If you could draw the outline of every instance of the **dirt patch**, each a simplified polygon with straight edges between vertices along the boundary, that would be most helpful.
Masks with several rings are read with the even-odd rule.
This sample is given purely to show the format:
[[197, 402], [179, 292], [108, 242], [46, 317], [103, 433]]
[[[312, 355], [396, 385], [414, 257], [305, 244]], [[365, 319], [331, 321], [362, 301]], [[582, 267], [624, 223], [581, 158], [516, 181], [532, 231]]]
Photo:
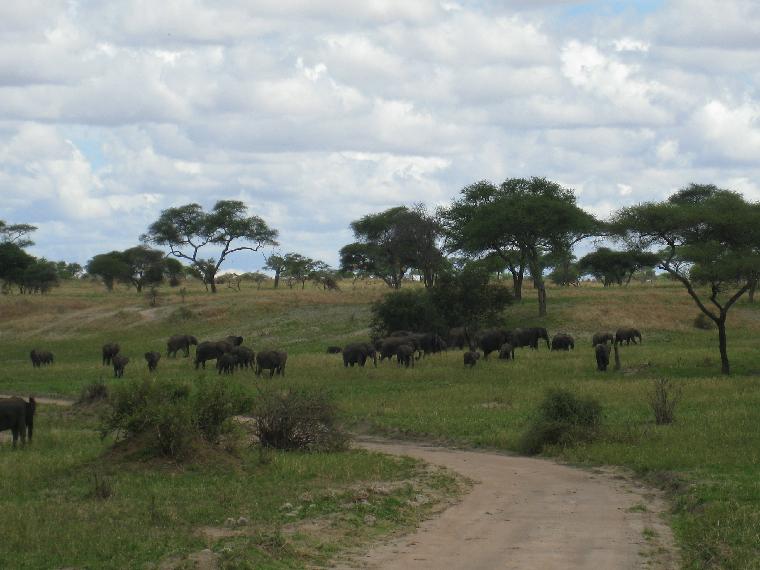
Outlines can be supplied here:
[[407, 455], [450, 469], [476, 481], [471, 493], [439, 517], [426, 522], [413, 534], [373, 547], [363, 555], [341, 562], [339, 568], [448, 568], [539, 568], [543, 569], [600, 568], [630, 569], [678, 567], [678, 558], [670, 530], [662, 518], [668, 507], [659, 493], [643, 486], [620, 471], [597, 470], [591, 472], [560, 465], [550, 461], [483, 452], [453, 450], [412, 443], [363, 441], [362, 448], [397, 455]]

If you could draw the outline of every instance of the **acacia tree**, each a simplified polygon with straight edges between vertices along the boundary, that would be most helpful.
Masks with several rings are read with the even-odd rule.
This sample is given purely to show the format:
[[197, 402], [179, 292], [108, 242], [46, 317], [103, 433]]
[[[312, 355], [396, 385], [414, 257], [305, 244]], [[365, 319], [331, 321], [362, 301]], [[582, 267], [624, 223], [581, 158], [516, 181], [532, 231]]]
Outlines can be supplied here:
[[613, 284], [621, 285], [630, 283], [634, 273], [640, 270], [654, 267], [658, 261], [658, 257], [652, 253], [638, 250], [622, 251], [615, 251], [605, 247], [602, 247], [582, 257], [578, 264], [581, 271], [585, 274], [590, 274], [602, 281], [605, 288]]
[[[241, 251], [257, 251], [266, 245], [276, 245], [277, 231], [269, 227], [263, 219], [255, 215], [247, 216], [247, 206], [241, 201], [231, 200], [221, 200], [216, 203], [210, 212], [204, 212], [200, 205], [194, 203], [163, 210], [158, 220], [149, 227], [148, 232], [141, 237], [143, 241], [169, 247], [172, 255], [189, 261], [203, 276], [204, 283], [215, 293], [216, 289], [215, 279], [220, 267], [230, 254]], [[221, 250], [216, 257], [200, 258], [200, 253], [204, 248]], [[252, 244], [240, 244], [241, 241]]]
[[341, 270], [354, 273], [358, 272], [379, 277], [389, 286], [395, 289], [400, 289], [404, 277], [411, 268], [420, 270], [426, 287], [432, 286], [437, 273], [443, 264], [444, 258], [437, 244], [440, 234], [440, 227], [437, 221], [426, 213], [420, 204], [411, 209], [404, 206], [395, 207], [376, 214], [369, 214], [350, 224], [357, 241], [342, 248], [340, 252]]
[[143, 287], [147, 285], [156, 285], [162, 282], [166, 268], [164, 255], [162, 251], [151, 249], [145, 246], [137, 246], [126, 250], [121, 253], [129, 268], [125, 281], [135, 287], [138, 293], [142, 292]]
[[514, 278], [515, 297], [520, 298], [517, 288], [522, 286], [522, 275], [525, 268], [529, 270], [537, 292], [539, 317], [546, 315], [546, 291], [544, 273], [552, 254], [571, 251], [576, 242], [596, 234], [599, 224], [594, 217], [577, 206], [574, 192], [544, 178], [533, 177], [529, 179], [517, 178], [507, 179], [498, 187], [488, 182], [480, 182], [464, 188], [461, 192], [461, 198], [440, 213], [446, 228], [450, 249], [473, 255], [497, 254], [506, 262]]
[[117, 281], [128, 282], [130, 275], [130, 266], [122, 252], [116, 251], [95, 255], [88, 263], [86, 267], [88, 274], [100, 277], [109, 292], [113, 290], [114, 283]]
[[282, 255], [276, 254], [272, 254], [265, 258], [266, 262], [263, 269], [274, 271], [274, 289], [278, 288], [282, 272], [286, 264], [285, 259]]
[[33, 241], [29, 237], [30, 234], [37, 230], [37, 227], [29, 224], [8, 224], [4, 221], [0, 219], [0, 243], [10, 243], [22, 248], [33, 245]]
[[613, 217], [611, 227], [614, 233], [630, 245], [642, 249], [659, 248], [657, 266], [683, 285], [700, 310], [717, 325], [722, 374], [730, 374], [730, 366], [727, 351], [726, 321], [729, 310], [757, 279], [760, 272], [760, 204], [746, 202], [740, 194], [710, 185], [693, 184], [671, 195], [665, 202], [650, 202], [620, 209]]
[[289, 288], [292, 288], [294, 282], [300, 282], [303, 290], [305, 287], [305, 282], [309, 279], [309, 275], [313, 269], [316, 262], [312, 259], [297, 253], [291, 252], [284, 255], [284, 266], [282, 269], [282, 275], [286, 278]]

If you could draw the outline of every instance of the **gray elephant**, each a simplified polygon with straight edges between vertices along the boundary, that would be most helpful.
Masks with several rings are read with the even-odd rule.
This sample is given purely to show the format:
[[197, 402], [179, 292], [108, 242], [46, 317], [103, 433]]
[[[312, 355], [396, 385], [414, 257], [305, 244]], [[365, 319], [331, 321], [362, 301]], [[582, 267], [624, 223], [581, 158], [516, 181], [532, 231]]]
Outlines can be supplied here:
[[392, 359], [396, 354], [399, 346], [406, 344], [411, 345], [415, 352], [419, 350], [419, 340], [414, 336], [403, 336], [399, 337], [389, 337], [381, 340], [379, 352], [381, 363], [385, 358]]
[[461, 350], [470, 346], [471, 336], [468, 327], [457, 327], [450, 329], [448, 336], [448, 346], [455, 347]]
[[219, 374], [233, 374], [235, 368], [239, 363], [237, 355], [230, 353], [226, 353], [218, 357], [216, 367]]
[[118, 378], [124, 377], [123, 376], [126, 365], [129, 363], [129, 358], [120, 354], [116, 354], [118, 355], [113, 356], [111, 360], [113, 365], [114, 371], [114, 376]]
[[5, 398], [0, 399], [0, 431], [11, 430], [13, 441], [12, 445], [15, 448], [20, 437], [22, 445], [32, 442], [34, 417], [36, 409], [36, 403], [34, 398], [30, 396], [28, 403], [19, 397]]
[[244, 340], [242, 336], [227, 336], [224, 340], [234, 346], [238, 346], [242, 345], [243, 341]]
[[411, 345], [407, 344], [403, 344], [397, 347], [396, 355], [398, 366], [404, 365], [407, 368], [414, 367], [414, 349]]
[[640, 344], [642, 341], [641, 333], [637, 329], [633, 328], [621, 328], [616, 331], [614, 343], [617, 345], [626, 342], [626, 345], [630, 345], [630, 343], [636, 344], [636, 338], [638, 338]]
[[153, 372], [157, 370], [158, 363], [161, 357], [161, 353], [154, 351], [144, 353], [145, 359], [147, 363], [149, 372]]
[[599, 344], [594, 347], [598, 371], [606, 371], [609, 364], [609, 360], [611, 348], [608, 344]]
[[30, 353], [30, 357], [33, 367], [41, 367], [42, 365], [53, 364], [54, 359], [53, 353], [49, 351], [33, 349]]
[[515, 351], [513, 346], [509, 343], [505, 343], [500, 347], [499, 354], [499, 359], [506, 360], [514, 360], [515, 356]]
[[593, 335], [592, 340], [592, 348], [599, 344], [614, 343], [614, 339], [615, 339], [614, 335], [610, 332], [598, 332]]
[[494, 328], [481, 331], [476, 336], [477, 347], [482, 350], [484, 359], [487, 359], [489, 354], [492, 352], [498, 352], [503, 344], [508, 342], [512, 343], [512, 336], [509, 330], [498, 328]]
[[481, 354], [477, 351], [468, 351], [464, 353], [463, 358], [464, 366], [467, 367], [473, 368], [477, 362], [480, 358]]
[[112, 358], [120, 352], [120, 347], [118, 343], [105, 343], [102, 348], [102, 365], [110, 365], [112, 361]]
[[424, 356], [431, 354], [439, 353], [447, 349], [447, 344], [442, 337], [434, 333], [417, 333], [419, 334], [410, 335], [410, 338], [416, 339], [418, 344], [418, 348]]
[[197, 338], [191, 335], [173, 335], [167, 342], [167, 357], [176, 357], [176, 353], [182, 348], [185, 357], [189, 357], [191, 345], [198, 345], [198, 341]]
[[342, 352], [344, 366], [347, 367], [357, 365], [363, 367], [368, 359], [371, 358], [375, 367], [377, 364], [377, 352], [373, 344], [360, 342], [361, 343], [352, 343], [345, 346]]
[[237, 365], [242, 368], [254, 368], [255, 359], [255, 354], [253, 350], [248, 347], [242, 346], [235, 346], [230, 354], [236, 356], [237, 360]]
[[270, 378], [275, 374], [285, 376], [285, 366], [287, 359], [287, 352], [276, 350], [270, 350], [268, 351], [261, 351], [256, 356], [256, 375], [260, 376], [263, 370], [270, 370]]
[[542, 327], [532, 327], [530, 328], [518, 328], [511, 331], [511, 343], [517, 347], [528, 347], [537, 350], [539, 339], [543, 339], [546, 343], [547, 348], [550, 348], [549, 336], [547, 330]]
[[339, 346], [329, 346], [327, 349], [327, 354], [338, 354], [343, 352], [343, 348]]
[[565, 334], [560, 333], [555, 335], [552, 339], [551, 346], [551, 350], [563, 350], [565, 351], [574, 350], [574, 339], [571, 335]]
[[197, 345], [196, 349], [195, 364], [195, 369], [198, 369], [200, 365], [205, 369], [206, 365], [204, 364], [209, 360], [214, 360], [218, 358], [223, 354], [231, 352], [233, 349], [233, 345], [226, 341], [203, 341]]

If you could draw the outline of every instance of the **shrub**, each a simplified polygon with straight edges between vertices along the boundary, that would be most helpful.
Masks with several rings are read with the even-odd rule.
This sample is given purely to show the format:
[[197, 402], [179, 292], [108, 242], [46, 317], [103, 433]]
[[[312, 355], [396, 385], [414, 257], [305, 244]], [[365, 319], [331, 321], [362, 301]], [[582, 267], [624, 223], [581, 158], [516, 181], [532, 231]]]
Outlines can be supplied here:
[[650, 404], [653, 410], [656, 424], [663, 425], [673, 423], [675, 416], [675, 408], [681, 397], [682, 393], [679, 388], [673, 388], [668, 379], [661, 378], [654, 381], [654, 388], [650, 396]]
[[286, 391], [271, 390], [262, 393], [253, 406], [253, 414], [256, 426], [255, 430], [261, 446], [285, 450], [324, 451], [332, 451], [346, 449], [349, 441], [348, 435], [338, 427], [336, 409], [331, 398], [325, 393], [312, 389], [290, 389]]
[[420, 289], [393, 292], [388, 294], [373, 304], [371, 309], [372, 313], [371, 327], [375, 335], [381, 337], [395, 330], [428, 331], [437, 331], [444, 327], [441, 315], [433, 303], [427, 290]]
[[106, 385], [102, 380], [98, 380], [84, 387], [76, 403], [79, 405], [88, 405], [108, 399], [108, 389]]
[[198, 442], [216, 443], [221, 435], [231, 430], [231, 419], [247, 402], [242, 396], [220, 380], [201, 381], [196, 387], [182, 381], [145, 379], [123, 385], [114, 390], [108, 401], [109, 405], [101, 420], [101, 432], [103, 436], [113, 433], [128, 440], [137, 441], [147, 452], [174, 458], [183, 458], [189, 456]]
[[694, 320], [693, 325], [696, 329], [709, 330], [715, 328], [715, 323], [708, 317], [704, 313], [700, 312]]
[[597, 400], [580, 398], [565, 390], [550, 390], [540, 405], [533, 423], [523, 435], [518, 444], [519, 451], [527, 455], [534, 455], [542, 452], [546, 446], [551, 445], [571, 446], [581, 442], [591, 441], [597, 435], [602, 416], [602, 409]]

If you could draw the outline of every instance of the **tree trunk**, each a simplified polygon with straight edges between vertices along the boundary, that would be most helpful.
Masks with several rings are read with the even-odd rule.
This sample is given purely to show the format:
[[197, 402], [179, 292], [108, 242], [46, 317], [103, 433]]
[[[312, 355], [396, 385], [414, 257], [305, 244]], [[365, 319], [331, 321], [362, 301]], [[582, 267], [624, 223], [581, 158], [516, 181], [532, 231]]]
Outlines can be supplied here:
[[619, 354], [618, 346], [615, 342], [613, 345], [614, 355], [614, 370], [619, 371], [621, 367], [621, 364]]
[[521, 300], [524, 274], [524, 268], [521, 267], [517, 272], [513, 273], [513, 292], [515, 300]]
[[726, 321], [726, 313], [722, 313], [716, 322], [718, 329], [719, 343], [719, 347], [721, 358], [721, 373], [725, 375], [730, 375], [730, 367], [727, 352], [727, 346], [726, 329], [725, 325]]
[[207, 280], [213, 294], [217, 293], [217, 290], [215, 281], [215, 277], [216, 273], [212, 273], [214, 274], [207, 275]]
[[279, 285], [280, 279], [280, 270], [275, 270], [274, 287], [274, 289], [277, 289]]
[[753, 281], [748, 290], [748, 295], [749, 303], [754, 303], [754, 297], [757, 286], [757, 281]]
[[537, 290], [538, 296], [539, 316], [545, 316], [547, 312], [546, 309], [546, 293], [545, 284], [542, 278], [534, 281], [534, 284]]

